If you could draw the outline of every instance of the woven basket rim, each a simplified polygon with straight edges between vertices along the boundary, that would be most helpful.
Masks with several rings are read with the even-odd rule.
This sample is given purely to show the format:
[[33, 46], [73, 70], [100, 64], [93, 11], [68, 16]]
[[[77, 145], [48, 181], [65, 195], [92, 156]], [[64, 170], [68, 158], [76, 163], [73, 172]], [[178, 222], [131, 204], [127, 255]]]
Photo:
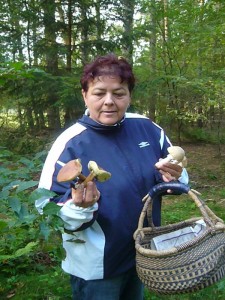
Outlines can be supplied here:
[[[207, 237], [210, 235], [212, 236], [216, 234], [221, 232], [225, 232], [225, 224], [221, 224], [219, 221], [216, 225], [215, 223], [215, 228], [213, 229], [210, 227], [206, 227], [206, 230], [202, 233], [189, 241], [188, 241], [184, 243], [180, 246], [174, 247], [169, 248], [171, 249], [163, 250], [155, 250], [148, 248], [144, 248], [141, 243], [146, 233], [154, 233], [151, 231], [151, 227], [149, 227], [150, 230], [146, 227], [136, 233], [135, 245], [136, 251], [137, 251], [141, 254], [144, 254], [148, 256], [157, 257], [165, 257], [165, 255], [174, 255], [200, 243]], [[162, 228], [172, 228], [167, 225]], [[176, 223], [176, 225], [178, 224], [180, 223]]]
[[[156, 227], [152, 224], [148, 227], [143, 227], [144, 223], [144, 218], [146, 217], [148, 208], [152, 209], [152, 198], [150, 197], [147, 198], [139, 219], [138, 227], [134, 234], [135, 246], [137, 252], [150, 256], [161, 257], [167, 255], [171, 255], [179, 252], [190, 247], [194, 246], [204, 240], [209, 235], [213, 235], [219, 232], [225, 232], [225, 225], [224, 221], [216, 216], [204, 202], [204, 201], [199, 198], [197, 193], [193, 190], [188, 190], [187, 194], [190, 198], [196, 205], [199, 209], [201, 213], [201, 217], [194, 217], [177, 223], [169, 224], [164, 226]], [[164, 250], [155, 250], [148, 248], [144, 248], [141, 244], [141, 242], [147, 232], [153, 234], [151, 235], [157, 236], [164, 233], [168, 233], [180, 228], [184, 228], [185, 226], [189, 226], [195, 222], [200, 219], [204, 220], [206, 224], [206, 228], [204, 232], [187, 242], [183, 243], [179, 246]]]

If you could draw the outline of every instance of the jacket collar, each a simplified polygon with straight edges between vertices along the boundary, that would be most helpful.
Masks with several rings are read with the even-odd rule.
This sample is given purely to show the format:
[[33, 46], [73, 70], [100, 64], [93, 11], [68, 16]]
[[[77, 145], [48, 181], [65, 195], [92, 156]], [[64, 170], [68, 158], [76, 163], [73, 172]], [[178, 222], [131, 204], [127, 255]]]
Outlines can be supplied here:
[[90, 111], [86, 110], [83, 116], [78, 121], [78, 122], [86, 127], [92, 128], [92, 129], [100, 131], [112, 131], [117, 130], [123, 125], [125, 120], [125, 115], [122, 120], [117, 123], [113, 125], [105, 125], [95, 121], [89, 117], [89, 112]]

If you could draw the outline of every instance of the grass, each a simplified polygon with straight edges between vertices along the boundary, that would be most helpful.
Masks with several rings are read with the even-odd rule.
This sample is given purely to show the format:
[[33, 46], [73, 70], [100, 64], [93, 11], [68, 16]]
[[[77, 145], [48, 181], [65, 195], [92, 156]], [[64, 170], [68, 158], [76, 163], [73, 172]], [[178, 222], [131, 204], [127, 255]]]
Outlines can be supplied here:
[[20, 300], [24, 299], [29, 300], [71, 300], [71, 290], [69, 282], [69, 275], [64, 273], [61, 269], [60, 264], [56, 266], [43, 267], [39, 266], [36, 270], [24, 270], [24, 272], [15, 274], [14, 276], [4, 277], [0, 275], [0, 299], [7, 299]]
[[[69, 282], [69, 275], [65, 274], [61, 269], [59, 265], [54, 267], [48, 267], [43, 270], [37, 270], [36, 272], [30, 271], [32, 272], [27, 271], [23, 274], [17, 274], [8, 278], [2, 277], [0, 274], [0, 299], [27, 300], [71, 300], [71, 290]], [[145, 300], [196, 300], [200, 299], [221, 300], [225, 299], [225, 279], [210, 287], [195, 293], [180, 295], [157, 295], [153, 292], [149, 292], [146, 288], [145, 295]]]
[[172, 295], [157, 295], [153, 293], [146, 290], [145, 296], [145, 300], [203, 300], [201, 299], [210, 300], [224, 300], [225, 298], [225, 279], [224, 279], [210, 287], [208, 287], [200, 291], [193, 293], [188, 294]]

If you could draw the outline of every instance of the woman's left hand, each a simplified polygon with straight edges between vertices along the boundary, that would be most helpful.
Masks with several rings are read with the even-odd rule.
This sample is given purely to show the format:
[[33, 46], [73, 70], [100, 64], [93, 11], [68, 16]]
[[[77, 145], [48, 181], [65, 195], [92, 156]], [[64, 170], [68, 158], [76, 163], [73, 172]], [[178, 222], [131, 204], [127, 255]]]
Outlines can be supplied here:
[[183, 168], [179, 165], [168, 162], [164, 164], [158, 170], [162, 175], [163, 181], [165, 182], [169, 182], [174, 180], [178, 180], [181, 175]]

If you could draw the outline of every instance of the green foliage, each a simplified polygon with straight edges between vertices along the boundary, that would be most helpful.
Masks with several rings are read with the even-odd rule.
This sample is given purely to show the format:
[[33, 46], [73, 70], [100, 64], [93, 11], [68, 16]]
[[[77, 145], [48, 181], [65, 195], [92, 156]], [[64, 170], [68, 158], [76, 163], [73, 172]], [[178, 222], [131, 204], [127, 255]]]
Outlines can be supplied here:
[[213, 130], [205, 128], [199, 128], [193, 127], [183, 126], [182, 135], [181, 133], [183, 141], [193, 141], [209, 143], [216, 144], [220, 143], [225, 144], [225, 132], [222, 132], [220, 135], [219, 140], [215, 130]]
[[[224, 68], [224, 37], [223, 33], [224, 17], [224, 2], [216, 1], [124, 1], [111, 3], [107, 1], [69, 2], [46, 3], [32, 1], [25, 3], [20, 0], [16, 0], [14, 5], [10, 2], [2, 2], [0, 13], [2, 21], [0, 29], [4, 34], [0, 35], [2, 47], [0, 51], [0, 88], [1, 92], [0, 109], [0, 125], [5, 131], [10, 127], [29, 134], [41, 132], [47, 128], [58, 130], [62, 127], [66, 127], [82, 115], [84, 106], [80, 91], [80, 78], [83, 65], [97, 55], [113, 52], [126, 57], [133, 63], [133, 68], [137, 78], [132, 107], [133, 111], [144, 113], [162, 125], [168, 127], [179, 143], [181, 142], [185, 131], [196, 129], [211, 130], [216, 137], [212, 140], [219, 145], [224, 142]], [[18, 150], [33, 148], [27, 140], [16, 141]], [[200, 133], [194, 134], [190, 132], [189, 137], [200, 141], [204, 138]], [[71, 11], [76, 11], [75, 16]]]
[[31, 265], [20, 274], [11, 275], [7, 277], [3, 277], [0, 273], [0, 293], [1, 299], [5, 299], [12, 298], [16, 300], [27, 299], [32, 300], [36, 299], [37, 300], [43, 299], [47, 300], [60, 300], [62, 299], [67, 300], [71, 300], [71, 288], [69, 282], [69, 275], [64, 273], [59, 266], [50, 266], [46, 264], [41, 264], [36, 261], [36, 267]]
[[[60, 261], [64, 258], [65, 254], [62, 244], [61, 235], [64, 231], [63, 221], [58, 215], [60, 208], [56, 203], [50, 202], [43, 208], [43, 214], [39, 214], [34, 205], [35, 201], [39, 201], [54, 197], [55, 193], [45, 189], [37, 188], [38, 181], [34, 180], [40, 173], [46, 152], [42, 152], [25, 157], [17, 155], [2, 147], [0, 154], [0, 169], [1, 173], [0, 182], [0, 196], [1, 200], [0, 205], [0, 241], [1, 245], [0, 254], [0, 295], [8, 297], [13, 294], [15, 299], [20, 299], [25, 297], [27, 299], [39, 299], [40, 293], [54, 299], [70, 299], [71, 292], [69, 286], [65, 292], [64, 287], [69, 285], [69, 281], [68, 276], [59, 271]], [[74, 237], [69, 241], [75, 243], [85, 243], [85, 241], [76, 238], [74, 233]], [[57, 286], [54, 284], [62, 279], [67, 281], [63, 286]]]
[[188, 294], [180, 295], [158, 295], [152, 292], [148, 292], [147, 289], [145, 295], [145, 300], [200, 300], [204, 299], [219, 300], [223, 300], [224, 298], [225, 283], [225, 279], [224, 279], [210, 287], [208, 287], [204, 289], [197, 292]]
[[[54, 193], [41, 189], [36, 188], [38, 181], [32, 179], [39, 173], [42, 166], [40, 153], [30, 159], [13, 155], [13, 153], [5, 149], [1, 153], [0, 157], [1, 167], [1, 178], [0, 182], [1, 190], [0, 195], [1, 201], [0, 206], [1, 210], [0, 235], [1, 246], [0, 255], [0, 261], [1, 271], [12, 275], [16, 272], [29, 267], [33, 262], [34, 258], [37, 253], [46, 253], [57, 255], [57, 260], [63, 257], [64, 253], [62, 249], [59, 234], [63, 232], [63, 223], [57, 214], [60, 208], [54, 203], [49, 203], [44, 210], [41, 216], [34, 207], [34, 201], [44, 197], [49, 198], [54, 196]], [[58, 240], [58, 245], [52, 245], [51, 239]], [[14, 266], [12, 269], [10, 266]]]

